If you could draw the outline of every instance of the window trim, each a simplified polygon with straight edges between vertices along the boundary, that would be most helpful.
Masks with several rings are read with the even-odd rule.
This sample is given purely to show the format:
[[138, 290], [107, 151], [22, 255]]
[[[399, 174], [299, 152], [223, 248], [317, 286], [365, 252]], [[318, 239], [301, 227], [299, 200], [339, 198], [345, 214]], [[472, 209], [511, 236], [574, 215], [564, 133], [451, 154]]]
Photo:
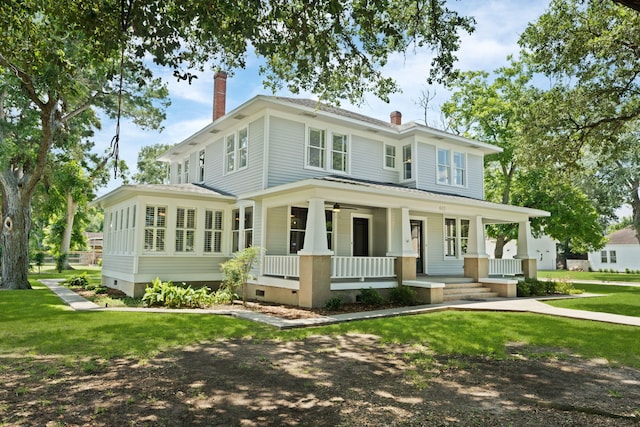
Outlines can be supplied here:
[[183, 182], [186, 184], [190, 183], [190, 160], [188, 157], [184, 159], [183, 164], [183, 170], [184, 178]]
[[[143, 252], [148, 254], [157, 253], [165, 254], [167, 251], [167, 235], [168, 207], [165, 205], [146, 204], [145, 207], [144, 238], [143, 243]], [[147, 240], [146, 238], [147, 230], [153, 230], [153, 249], [147, 249]], [[160, 229], [164, 231], [162, 249], [157, 249], [157, 231]], [[154, 209], [154, 217], [152, 226], [147, 224], [147, 211], [150, 207]], [[161, 216], [157, 211], [162, 208], [164, 211], [164, 221], [162, 226], [157, 226], [157, 218]]]
[[[327, 167], [327, 133], [326, 129], [316, 128], [317, 127], [308, 126], [306, 132], [305, 146], [304, 167], [306, 169], [319, 170], [324, 171]], [[322, 136], [321, 140], [322, 144], [321, 146], [311, 146], [311, 132], [313, 131], [320, 132]], [[312, 149], [320, 151], [319, 157], [321, 164], [320, 166], [311, 165], [310, 162], [311, 157], [310, 153]]]
[[[383, 168], [387, 170], [396, 170], [397, 160], [397, 148], [395, 145], [391, 144], [384, 143], [383, 146]], [[389, 156], [387, 152], [387, 147], [392, 148], [393, 150], [393, 155]], [[390, 158], [393, 162], [393, 166], [388, 166], [387, 161]]]
[[[463, 151], [456, 151], [450, 148], [437, 147], [436, 152], [436, 185], [443, 185], [453, 187], [464, 188], [468, 188], [468, 153]], [[455, 158], [461, 155], [464, 162], [463, 168], [457, 168]], [[446, 152], [448, 164], [440, 163], [440, 152]], [[440, 176], [440, 167], [445, 167], [447, 171], [446, 179], [442, 180]], [[462, 170], [462, 184], [456, 183], [458, 170]]]
[[[402, 145], [402, 161], [401, 180], [404, 182], [411, 181], [415, 181], [414, 174], [415, 176], [414, 165], [415, 164], [414, 157], [415, 159], [414, 151], [414, 147], [413, 143], [412, 143]], [[409, 155], [408, 159], [406, 156], [406, 149], [409, 148]], [[409, 177], [407, 177], [407, 165], [409, 165]]]
[[[224, 142], [224, 166], [223, 164], [224, 175], [228, 175], [247, 169], [249, 162], [249, 145], [250, 141], [249, 128], [248, 126], [244, 126], [225, 136], [223, 140]], [[243, 147], [240, 146], [240, 134], [246, 132], [246, 145]], [[233, 159], [233, 166], [230, 170], [230, 159]], [[230, 151], [229, 141], [232, 140], [232, 150]], [[241, 166], [241, 159], [245, 159], [245, 164]]]
[[[203, 250], [203, 254], [219, 254], [223, 252], [224, 216], [224, 211], [221, 209], [205, 209], [204, 214], [204, 239], [202, 247]], [[209, 213], [211, 217], [211, 221], [210, 228], [207, 224], [207, 217]], [[209, 242], [209, 250], [207, 250], [207, 236], [210, 235]], [[219, 214], [220, 219], [218, 228], [216, 218]], [[215, 250], [217, 245], [220, 250]]]
[[[177, 206], [175, 210], [174, 250], [175, 254], [192, 254], [196, 252], [196, 247], [197, 231], [198, 227], [197, 222], [197, 208], [193, 207], [189, 207]], [[179, 216], [180, 209], [184, 211], [183, 224], [182, 228], [178, 226]], [[191, 228], [189, 225], [189, 211], [193, 212], [193, 223]], [[187, 244], [189, 240], [189, 235], [191, 232], [192, 240], [191, 249], [189, 250]], [[183, 232], [179, 242], [178, 232]], [[179, 244], [182, 249], [178, 249]]]
[[198, 154], [199, 170], [199, 182], [201, 183], [205, 181], [205, 169], [206, 149], [201, 149]]
[[[331, 132], [331, 139], [330, 137], [331, 146], [327, 148], [327, 154], [329, 158], [326, 162], [328, 170], [341, 174], [350, 174], [350, 138], [348, 134], [344, 133], [335, 132]], [[339, 154], [343, 156], [344, 170], [334, 168], [334, 154]], [[340, 136], [344, 145], [344, 151], [338, 151], [334, 149], [334, 139], [336, 136]]]
[[[445, 260], [459, 260], [464, 258], [468, 250], [468, 246], [470, 227], [470, 219], [465, 217], [461, 217], [443, 216], [443, 256]], [[447, 237], [447, 220], [454, 220], [455, 234], [453, 237]], [[448, 255], [448, 243], [450, 240], [454, 240], [454, 247], [455, 255]], [[463, 222], [466, 222], [466, 237], [463, 232]], [[467, 249], [463, 250], [465, 241]]]

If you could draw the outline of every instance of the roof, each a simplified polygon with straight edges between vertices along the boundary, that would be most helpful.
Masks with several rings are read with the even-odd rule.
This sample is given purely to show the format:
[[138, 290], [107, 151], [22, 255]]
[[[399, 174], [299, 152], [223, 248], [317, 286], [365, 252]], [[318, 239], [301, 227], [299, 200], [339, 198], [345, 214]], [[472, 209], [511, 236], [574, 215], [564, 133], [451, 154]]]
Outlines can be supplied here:
[[502, 151], [500, 147], [443, 131], [413, 122], [398, 125], [344, 109], [324, 104], [312, 99], [257, 95], [233, 110], [227, 113], [177, 144], [166, 153], [158, 158], [162, 161], [169, 161], [188, 152], [192, 152], [198, 146], [203, 146], [211, 142], [212, 135], [228, 131], [237, 125], [237, 121], [257, 113], [267, 108], [274, 108], [281, 111], [304, 116], [317, 117], [321, 116], [326, 121], [339, 123], [357, 130], [399, 139], [415, 134], [473, 148], [481, 151], [485, 154], [498, 153]]
[[636, 231], [632, 227], [628, 227], [623, 229], [615, 231], [607, 236], [608, 244], [632, 244], [636, 245], [640, 244], [640, 242], [636, 235]]
[[127, 196], [133, 193], [138, 194], [157, 194], [187, 197], [190, 196], [200, 196], [207, 198], [227, 199], [232, 202], [236, 199], [234, 195], [203, 184], [189, 183], [187, 184], [147, 184], [125, 185], [121, 186], [114, 190], [92, 201], [90, 205], [102, 205], [108, 200], [114, 201]]

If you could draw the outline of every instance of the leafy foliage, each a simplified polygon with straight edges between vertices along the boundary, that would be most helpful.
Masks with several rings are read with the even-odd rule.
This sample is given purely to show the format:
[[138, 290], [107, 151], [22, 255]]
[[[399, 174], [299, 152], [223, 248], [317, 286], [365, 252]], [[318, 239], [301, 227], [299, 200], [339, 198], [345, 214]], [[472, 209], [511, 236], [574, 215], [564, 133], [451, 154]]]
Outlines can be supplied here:
[[151, 286], [146, 288], [142, 299], [144, 304], [148, 306], [161, 306], [169, 308], [181, 308], [185, 307], [192, 308], [200, 308], [208, 306], [212, 300], [212, 296], [208, 287], [202, 287], [194, 290], [191, 286], [182, 286], [174, 285], [171, 281], [167, 282], [162, 282], [159, 278], [155, 278], [152, 282]]
[[383, 304], [384, 300], [383, 296], [376, 290], [372, 288], [364, 288], [366, 289], [361, 289], [359, 298], [361, 303], [374, 306]]
[[260, 253], [260, 248], [252, 246], [235, 253], [232, 258], [220, 265], [221, 270], [224, 275], [223, 285], [230, 293], [235, 294], [242, 288], [243, 302], [246, 306], [247, 294], [247, 281], [253, 277], [250, 273]]
[[417, 304], [417, 298], [415, 290], [408, 286], [401, 285], [396, 287], [391, 288], [389, 294], [389, 298], [392, 303], [400, 304], [408, 306], [415, 305]]
[[334, 296], [330, 298], [325, 302], [325, 308], [329, 310], [336, 311], [340, 309], [343, 303], [342, 299], [338, 296]]
[[544, 281], [529, 278], [518, 281], [517, 288], [517, 297], [543, 296], [548, 295], [562, 294], [566, 295], [578, 293], [582, 292], [574, 289], [572, 283], [565, 280], [559, 281]]
[[73, 276], [65, 282], [69, 285], [69, 286], [86, 288], [89, 284], [89, 282], [88, 277], [86, 271], [78, 275]]
[[143, 147], [138, 154], [137, 163], [137, 168], [138, 172], [133, 176], [133, 180], [138, 184], [162, 184], [166, 177], [166, 172], [167, 164], [164, 162], [160, 162], [156, 159], [171, 148], [172, 144], [157, 144]]

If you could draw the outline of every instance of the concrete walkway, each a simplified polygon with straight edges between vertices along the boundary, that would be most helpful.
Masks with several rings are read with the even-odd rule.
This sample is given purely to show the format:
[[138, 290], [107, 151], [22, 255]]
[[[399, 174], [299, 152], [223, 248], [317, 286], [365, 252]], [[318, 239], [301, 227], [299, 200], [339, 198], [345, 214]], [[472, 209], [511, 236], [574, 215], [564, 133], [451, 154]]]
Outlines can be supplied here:
[[[39, 280], [50, 289], [74, 310], [83, 311], [117, 311], [202, 314], [206, 313], [230, 316], [268, 324], [281, 329], [285, 329], [325, 325], [360, 320], [419, 314], [448, 310], [479, 311], [525, 312], [584, 320], [588, 320], [640, 327], [640, 317], [627, 316], [598, 312], [560, 308], [546, 304], [540, 301], [555, 299], [561, 299], [565, 297], [525, 298], [510, 299], [498, 298], [482, 301], [454, 301], [443, 304], [438, 304], [417, 306], [323, 316], [313, 318], [289, 320], [241, 309], [212, 310], [204, 309], [179, 309], [116, 307], [101, 307], [85, 299], [73, 291], [58, 284], [62, 280], [52, 279]], [[590, 296], [583, 294], [571, 298], [584, 298]]]

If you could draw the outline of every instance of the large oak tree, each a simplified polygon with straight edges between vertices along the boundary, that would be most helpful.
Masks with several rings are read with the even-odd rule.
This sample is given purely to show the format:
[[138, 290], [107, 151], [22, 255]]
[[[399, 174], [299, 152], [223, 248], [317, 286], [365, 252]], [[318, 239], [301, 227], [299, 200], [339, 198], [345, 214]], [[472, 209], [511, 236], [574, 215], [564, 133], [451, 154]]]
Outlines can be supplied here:
[[[162, 117], [162, 106], [153, 101], [164, 97], [163, 86], [153, 78], [148, 62], [150, 57], [157, 65], [173, 67], [179, 75], [187, 76], [193, 67], [203, 68], [205, 63], [229, 71], [245, 65], [248, 53], [253, 52], [264, 59], [262, 71], [269, 86], [276, 88], [286, 85], [293, 91], [306, 90], [319, 94], [323, 100], [336, 101], [345, 98], [359, 103], [367, 91], [385, 99], [399, 87], [380, 71], [392, 54], [407, 52], [412, 46], [433, 48], [430, 79], [440, 80], [452, 72], [460, 30], [472, 31], [473, 21], [448, 9], [443, 0], [331, 0], [316, 2], [301, 0], [240, 0], [236, 1], [188, 0], [105, 0], [98, 2], [70, 0], [10, 0], [0, 3], [0, 76], [0, 185], [3, 203], [0, 242], [2, 248], [2, 288], [28, 288], [28, 238], [31, 219], [30, 205], [36, 186], [43, 175], [50, 150], [67, 150], [72, 142], [64, 134], [74, 122], [100, 108], [112, 117], [125, 112], [141, 125], [155, 126]], [[141, 111], [156, 111], [156, 114], [136, 114]]]

